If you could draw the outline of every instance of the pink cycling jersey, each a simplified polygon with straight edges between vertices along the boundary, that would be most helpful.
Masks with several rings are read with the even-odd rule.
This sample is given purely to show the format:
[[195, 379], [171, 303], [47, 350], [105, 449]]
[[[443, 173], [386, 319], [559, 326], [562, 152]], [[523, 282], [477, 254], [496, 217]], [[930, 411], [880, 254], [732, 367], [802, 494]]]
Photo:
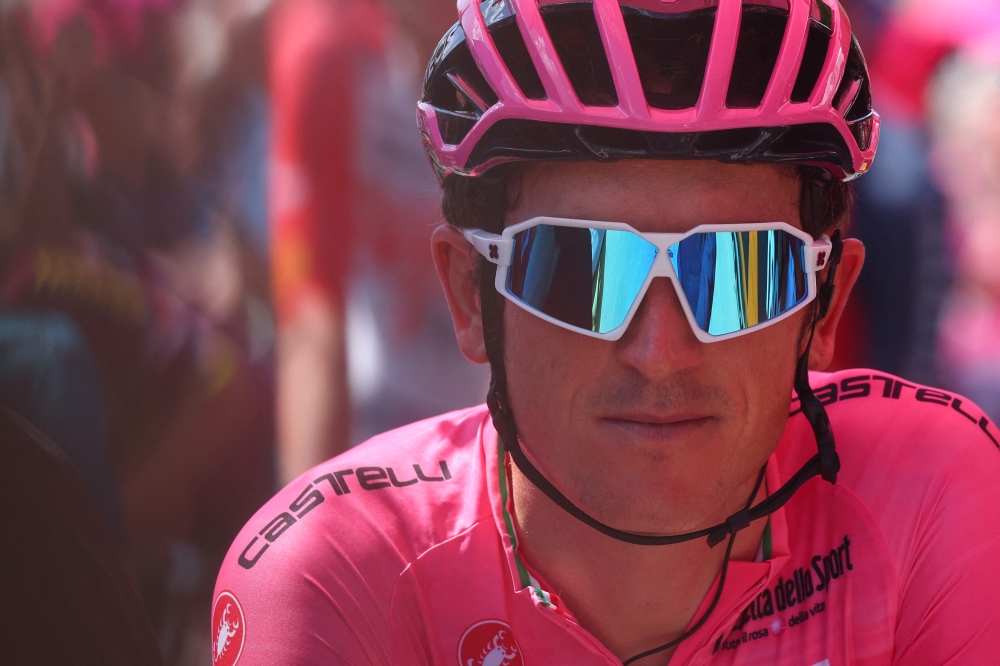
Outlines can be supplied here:
[[[445, 665], [453, 666], [601, 665], [622, 663], [576, 622], [572, 612], [519, 553], [508, 493], [509, 466], [484, 406], [413, 424], [380, 436], [308, 472], [281, 491], [246, 525], [232, 546], [218, 578], [212, 624], [214, 666]], [[843, 466], [836, 486], [813, 478], [770, 518], [756, 562], [732, 561], [722, 597], [708, 621], [675, 651], [670, 664], [753, 664], [787, 666], [990, 664], [1000, 656], [1000, 433], [978, 408], [961, 397], [869, 370], [811, 375], [818, 397], [827, 405]], [[767, 488], [775, 489], [816, 452], [813, 434], [794, 401], [788, 426], [767, 467]]]

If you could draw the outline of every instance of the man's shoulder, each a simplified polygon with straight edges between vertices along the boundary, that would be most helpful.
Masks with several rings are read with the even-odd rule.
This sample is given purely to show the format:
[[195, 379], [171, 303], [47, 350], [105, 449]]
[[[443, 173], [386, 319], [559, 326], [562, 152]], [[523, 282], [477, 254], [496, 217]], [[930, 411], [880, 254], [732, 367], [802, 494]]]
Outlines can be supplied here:
[[[990, 629], [1000, 616], [993, 592], [1000, 583], [1000, 573], [994, 565], [1000, 554], [1000, 434], [992, 419], [965, 396], [872, 370], [851, 370], [828, 374], [815, 374], [810, 379], [816, 395], [826, 405], [842, 464], [836, 485], [816, 480], [803, 496], [807, 510], [790, 519], [804, 535], [814, 523], [849, 540], [854, 567], [853, 580], [861, 581], [856, 572], [881, 571], [881, 579], [855, 591], [853, 611], [855, 618], [869, 618], [887, 612], [895, 628], [895, 650], [899, 663], [944, 663], [963, 650], [974, 663], [982, 663], [982, 655], [995, 653], [996, 642]], [[815, 454], [815, 445], [803, 416], [790, 418], [789, 428], [795, 436], [784, 441], [802, 456]], [[884, 589], [888, 605], [883, 610], [877, 594], [866, 601], [866, 590]]]
[[[833, 425], [839, 451], [850, 458], [861, 456], [874, 462], [906, 462], [905, 468], [947, 471], [971, 466], [993, 468], [1000, 472], [1000, 429], [974, 402], [956, 393], [912, 382], [890, 374], [866, 369], [852, 369], [833, 373], [812, 373], [811, 381], [815, 394], [825, 406]], [[791, 406], [793, 418], [800, 412], [796, 399]], [[893, 469], [904, 469], [897, 465], [880, 473], [892, 474]]]
[[[946, 533], [951, 544], [976, 538], [984, 521], [1000, 526], [1000, 433], [990, 418], [971, 401], [956, 393], [922, 385], [889, 374], [868, 370], [849, 370], [829, 374], [813, 373], [810, 381], [818, 398], [826, 405], [842, 466], [835, 486], [819, 482], [815, 501], [831, 501], [839, 513], [852, 515], [857, 524], [873, 520], [871, 528], [881, 534], [900, 574], [909, 569], [911, 558], [918, 552], [937, 552]], [[794, 400], [784, 451], [781, 463], [783, 472], [794, 472], [816, 449], [809, 427]]]
[[490, 514], [483, 474], [482, 430], [488, 421], [488, 413], [482, 405], [417, 422], [378, 436], [308, 471], [276, 494], [245, 526], [230, 549], [220, 574], [220, 583], [257, 576], [263, 581], [298, 579], [320, 573], [324, 578], [353, 576], [392, 579], [420, 554]]

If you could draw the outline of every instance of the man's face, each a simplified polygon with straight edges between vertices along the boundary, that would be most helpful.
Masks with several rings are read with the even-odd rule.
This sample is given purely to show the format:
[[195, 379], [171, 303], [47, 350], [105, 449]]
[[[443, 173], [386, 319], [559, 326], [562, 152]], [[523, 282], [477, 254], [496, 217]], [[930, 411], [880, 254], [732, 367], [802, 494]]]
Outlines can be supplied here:
[[[542, 470], [574, 503], [596, 518], [617, 528], [640, 532], [679, 533], [713, 524], [729, 510], [734, 492], [753, 480], [779, 441], [787, 419], [805, 312], [750, 334], [706, 345], [695, 338], [669, 278], [656, 278], [622, 339], [613, 342], [598, 340], [557, 327], [510, 303], [504, 307], [505, 355], [510, 400], [524, 446]], [[628, 223], [639, 231], [680, 233], [704, 224], [785, 222], [800, 228], [797, 181], [779, 167], [728, 165], [713, 162], [627, 161], [610, 164], [587, 162], [534, 164], [526, 167], [520, 179], [517, 204], [506, 220], [508, 226], [540, 215]]]

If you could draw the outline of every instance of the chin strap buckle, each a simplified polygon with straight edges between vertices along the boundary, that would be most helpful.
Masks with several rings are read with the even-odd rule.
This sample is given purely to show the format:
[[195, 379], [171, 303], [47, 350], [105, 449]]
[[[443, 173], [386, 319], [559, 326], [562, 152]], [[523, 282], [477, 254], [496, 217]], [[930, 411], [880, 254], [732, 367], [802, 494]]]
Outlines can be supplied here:
[[836, 484], [841, 465], [839, 455], [836, 450], [835, 440], [829, 418], [822, 404], [809, 387], [800, 387], [799, 396], [803, 411], [812, 429], [817, 443], [820, 474], [824, 480], [832, 484]]
[[749, 509], [744, 509], [729, 517], [725, 522], [708, 537], [708, 543], [709, 547], [714, 547], [725, 540], [728, 536], [733, 535], [748, 527], [751, 521]]
[[837, 484], [837, 476], [841, 466], [840, 457], [836, 450], [832, 432], [828, 431], [821, 436], [818, 444], [819, 456], [820, 473], [823, 479], [832, 484]]
[[841, 466], [839, 455], [836, 450], [835, 440], [829, 418], [821, 402], [815, 396], [810, 389], [806, 395], [800, 395], [800, 400], [805, 414], [810, 423], [817, 443], [820, 472], [823, 479], [832, 484], [837, 484], [837, 475]]

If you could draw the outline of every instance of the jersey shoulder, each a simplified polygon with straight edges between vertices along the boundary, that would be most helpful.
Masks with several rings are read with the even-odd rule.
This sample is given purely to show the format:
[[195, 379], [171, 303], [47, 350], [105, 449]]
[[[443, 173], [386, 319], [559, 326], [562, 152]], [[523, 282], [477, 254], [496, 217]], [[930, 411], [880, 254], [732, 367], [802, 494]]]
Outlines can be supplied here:
[[483, 483], [481, 437], [488, 413], [483, 405], [421, 421], [379, 435], [308, 471], [277, 493], [245, 526], [227, 558], [248, 571], [267, 566], [272, 558], [277, 566], [286, 566], [292, 556], [301, 555], [314, 562], [308, 551], [317, 539], [343, 552], [366, 556], [393, 544], [385, 559], [397, 558], [400, 569], [410, 559], [490, 513]]
[[[809, 376], [812, 388], [828, 414], [841, 464], [835, 483], [814, 477], [796, 491], [780, 515], [786, 529], [796, 571], [815, 574], [816, 591], [823, 590], [826, 622], [840, 624], [858, 650], [851, 662], [870, 663], [861, 657], [881, 650], [899, 666], [953, 663], [991, 663], [1000, 647], [1000, 638], [993, 629], [1000, 620], [1000, 608], [994, 600], [1000, 582], [1000, 493], [1000, 434], [989, 417], [964, 396], [875, 371], [862, 369]], [[785, 433], [775, 455], [781, 478], [787, 479], [817, 452], [816, 440], [795, 399]]]
[[[919, 384], [885, 373], [862, 368], [831, 373], [811, 373], [810, 380], [817, 398], [825, 405], [834, 428], [838, 449], [842, 456], [852, 457], [860, 453], [878, 459], [906, 458], [912, 466], [932, 471], [979, 464], [1000, 471], [1000, 429], [976, 404], [957, 393]], [[790, 415], [795, 418], [801, 411], [795, 398]], [[883, 471], [891, 474], [891, 468]]]
[[[389, 612], [394, 588], [401, 573], [423, 553], [492, 514], [486, 494], [483, 470], [482, 430], [488, 421], [488, 410], [480, 406], [421, 421], [380, 435], [301, 475], [262, 507], [237, 536], [221, 568], [215, 595], [232, 594], [248, 617], [253, 613], [258, 626], [301, 627], [304, 635], [257, 635], [255, 645], [261, 660], [278, 656], [271, 644], [298, 640], [303, 647], [312, 637], [340, 652], [328, 655], [320, 645], [313, 653], [354, 663], [381, 663], [389, 632]], [[302, 654], [304, 660], [287, 663], [312, 663], [313, 656]], [[286, 657], [265, 663], [286, 663]]]
[[[827, 507], [848, 517], [857, 551], [879, 552], [892, 574], [895, 606], [894, 664], [952, 663], [961, 653], [963, 663], [987, 663], [1000, 647], [1000, 638], [992, 629], [1000, 619], [1000, 609], [993, 598], [1000, 576], [995, 564], [1000, 555], [1000, 432], [989, 416], [964, 396], [872, 370], [852, 370], [810, 377], [816, 396], [826, 405], [842, 464], [836, 487], [817, 481], [816, 497], [827, 497]], [[799, 430], [798, 442], [813, 441], [804, 417], [790, 420]]]
[[[956, 393], [918, 384], [886, 373], [863, 369], [811, 375], [811, 384], [830, 418], [841, 463], [836, 489], [848, 492], [865, 507], [864, 514], [875, 520], [895, 561], [897, 572], [905, 579], [919, 555], [939, 554], [943, 557], [957, 543], [975, 541], [989, 535], [1000, 548], [1000, 436], [1000, 432], [990, 418], [971, 401]], [[815, 454], [815, 443], [808, 425], [793, 400], [789, 431], [801, 458]]]

